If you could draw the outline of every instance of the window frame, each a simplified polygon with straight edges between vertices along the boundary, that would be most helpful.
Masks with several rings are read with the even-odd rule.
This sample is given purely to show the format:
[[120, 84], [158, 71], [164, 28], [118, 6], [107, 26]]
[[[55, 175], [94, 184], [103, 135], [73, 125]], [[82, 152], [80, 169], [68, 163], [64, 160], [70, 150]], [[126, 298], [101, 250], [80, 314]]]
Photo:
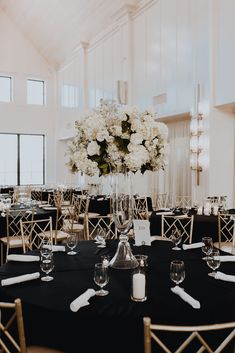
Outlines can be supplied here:
[[34, 185], [45, 185], [45, 144], [45, 134], [27, 133], [10, 133], [0, 132], [0, 135], [15, 135], [17, 138], [17, 152], [16, 150], [17, 158], [17, 164], [16, 168], [17, 172], [16, 178], [17, 182], [16, 186], [23, 186], [27, 184], [21, 184], [20, 181], [20, 136], [26, 136], [24, 135], [31, 136], [41, 136], [43, 139], [43, 173], [42, 178], [43, 183], [41, 184], [31, 184]]
[[[26, 79], [26, 104], [30, 106], [45, 106], [47, 104], [46, 95], [46, 80], [42, 78], [28, 77]], [[39, 82], [43, 83], [43, 89], [42, 104], [34, 103], [29, 103], [28, 100], [28, 81]]]
[[14, 80], [13, 76], [8, 74], [4, 74], [0, 73], [0, 79], [2, 78], [6, 78], [10, 79], [10, 100], [8, 101], [4, 101], [0, 100], [0, 103], [13, 103], [13, 80]]

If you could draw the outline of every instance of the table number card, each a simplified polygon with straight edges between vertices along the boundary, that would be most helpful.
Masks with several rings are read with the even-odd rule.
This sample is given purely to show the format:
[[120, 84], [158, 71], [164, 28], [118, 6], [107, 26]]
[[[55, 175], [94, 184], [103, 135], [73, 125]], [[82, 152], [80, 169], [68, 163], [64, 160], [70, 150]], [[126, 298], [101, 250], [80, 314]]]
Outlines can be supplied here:
[[147, 220], [133, 220], [134, 233], [135, 239], [135, 244], [136, 246], [147, 245], [151, 245], [150, 230], [150, 222]]

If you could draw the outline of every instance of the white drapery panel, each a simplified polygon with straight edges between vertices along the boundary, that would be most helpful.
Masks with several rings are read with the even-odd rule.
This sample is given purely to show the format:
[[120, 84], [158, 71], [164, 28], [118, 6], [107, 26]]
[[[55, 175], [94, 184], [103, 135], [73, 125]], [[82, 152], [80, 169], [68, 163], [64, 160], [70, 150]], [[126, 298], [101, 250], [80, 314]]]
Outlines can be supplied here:
[[153, 193], [153, 198], [155, 198], [157, 194], [168, 193], [173, 199], [177, 196], [191, 196], [191, 180], [190, 157], [190, 120], [183, 120], [181, 121], [171, 122], [167, 123], [169, 130], [169, 150], [168, 165], [165, 170], [160, 172], [156, 173], [155, 182]]

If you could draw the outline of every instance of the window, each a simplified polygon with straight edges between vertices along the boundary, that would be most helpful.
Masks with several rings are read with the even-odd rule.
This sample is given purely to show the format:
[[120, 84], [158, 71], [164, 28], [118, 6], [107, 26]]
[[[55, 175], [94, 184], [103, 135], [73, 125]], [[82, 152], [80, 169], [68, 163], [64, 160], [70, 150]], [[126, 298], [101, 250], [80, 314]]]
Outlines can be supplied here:
[[44, 105], [45, 103], [45, 83], [43, 80], [27, 79], [27, 104]]
[[0, 172], [0, 185], [16, 185], [39, 184], [44, 184], [45, 180], [44, 165], [45, 145], [44, 141], [45, 139], [44, 135], [9, 134], [0, 134], [0, 151], [7, 151], [7, 153], [1, 153]]
[[65, 84], [62, 86], [61, 99], [61, 103], [63, 107], [69, 108], [73, 108], [78, 107], [79, 91], [79, 90], [78, 86], [76, 86], [69, 84]]
[[0, 76], [0, 101], [3, 102], [11, 102], [12, 100], [12, 77], [4, 76]]
[[0, 185], [17, 185], [17, 135], [7, 134], [0, 134], [0, 145], [1, 157], [0, 166], [1, 164], [0, 171]]

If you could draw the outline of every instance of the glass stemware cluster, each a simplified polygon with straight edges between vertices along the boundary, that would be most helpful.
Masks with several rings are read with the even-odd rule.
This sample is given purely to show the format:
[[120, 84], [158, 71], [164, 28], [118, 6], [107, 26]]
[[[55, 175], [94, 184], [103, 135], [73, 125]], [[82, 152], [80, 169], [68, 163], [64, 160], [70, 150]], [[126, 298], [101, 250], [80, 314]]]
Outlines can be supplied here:
[[213, 248], [213, 241], [211, 237], [203, 237], [202, 240], [203, 245], [202, 248], [203, 253], [205, 253], [206, 257], [203, 258], [203, 260], [206, 260], [208, 267], [209, 267], [214, 271], [210, 273], [207, 275], [211, 276], [215, 276], [216, 275], [216, 271], [215, 270], [219, 268], [220, 264], [220, 253], [218, 249]]
[[41, 280], [44, 281], [48, 282], [53, 280], [54, 278], [53, 276], [49, 276], [49, 274], [54, 268], [54, 262], [52, 248], [52, 244], [50, 240], [51, 239], [45, 238], [42, 242], [42, 244], [40, 250], [40, 265], [41, 271], [45, 273], [46, 275], [41, 277]]

